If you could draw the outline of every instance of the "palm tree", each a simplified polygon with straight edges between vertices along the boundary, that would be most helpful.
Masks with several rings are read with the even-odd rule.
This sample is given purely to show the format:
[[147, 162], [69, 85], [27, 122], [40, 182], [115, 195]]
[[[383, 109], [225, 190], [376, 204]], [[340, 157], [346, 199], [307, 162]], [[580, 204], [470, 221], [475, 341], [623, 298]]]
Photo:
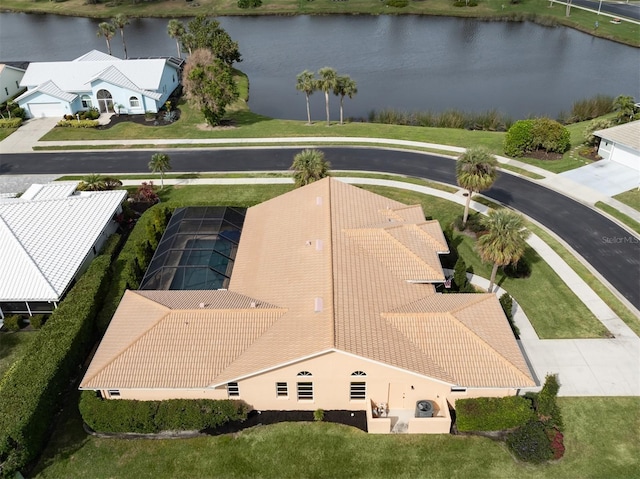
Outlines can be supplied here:
[[186, 31], [184, 24], [180, 20], [173, 19], [168, 22], [167, 30], [169, 37], [176, 40], [178, 58], [181, 58], [181, 38], [185, 35]]
[[96, 35], [99, 37], [102, 36], [105, 38], [107, 44], [108, 50], [108, 54], [110, 55], [112, 54], [110, 41], [113, 37], [115, 33], [115, 28], [112, 23], [105, 22], [101, 22], [98, 26], [98, 30]]
[[124, 31], [124, 27], [130, 23], [129, 19], [125, 14], [119, 13], [112, 19], [112, 23], [114, 27], [120, 30], [123, 45], [124, 53], [124, 58], [127, 59], [128, 57], [127, 49], [125, 39]]
[[305, 70], [297, 76], [296, 90], [305, 92], [306, 98], [306, 105], [308, 121], [308, 124], [311, 124], [310, 109], [309, 99], [310, 95], [316, 91], [317, 87], [317, 81], [315, 77], [314, 73], [308, 70]]
[[531, 233], [525, 228], [525, 222], [523, 217], [515, 211], [504, 209], [490, 211], [487, 217], [483, 218], [482, 223], [487, 229], [487, 234], [480, 236], [477, 242], [477, 249], [482, 260], [493, 264], [488, 291], [492, 291], [498, 267], [516, 263], [524, 254], [526, 247], [526, 240]]
[[485, 190], [491, 187], [497, 178], [497, 159], [485, 149], [481, 147], [474, 147], [466, 150], [458, 159], [456, 165], [456, 172], [457, 182], [459, 186], [467, 190], [467, 196], [463, 219], [463, 227], [465, 226], [468, 218], [470, 201], [473, 193]]
[[345, 96], [347, 96], [351, 99], [357, 92], [357, 86], [356, 82], [347, 75], [345, 76], [338, 76], [336, 85], [333, 90], [334, 94], [340, 96], [340, 124], [343, 125], [343, 101]]
[[170, 159], [169, 155], [162, 153], [156, 153], [152, 155], [151, 160], [148, 165], [149, 168], [152, 173], [156, 173], [159, 172], [161, 177], [161, 189], [163, 189], [163, 176], [166, 171], [170, 171], [171, 169]]
[[620, 95], [615, 98], [613, 104], [613, 108], [617, 113], [615, 119], [616, 124], [621, 124], [629, 122], [633, 120], [636, 109], [635, 102], [634, 98], [632, 96]]
[[329, 100], [329, 92], [333, 91], [336, 87], [337, 83], [337, 74], [335, 69], [328, 67], [323, 67], [318, 71], [320, 78], [317, 84], [317, 88], [324, 92], [325, 94], [326, 111], [327, 125], [330, 125]]
[[304, 186], [328, 176], [329, 174], [330, 163], [326, 161], [323, 151], [312, 149], [305, 149], [294, 156], [294, 159], [290, 169], [294, 170], [293, 176], [296, 187]]
[[81, 191], [103, 191], [107, 189], [106, 184], [103, 177], [99, 174], [92, 173], [82, 178], [82, 180], [78, 185], [77, 189]]

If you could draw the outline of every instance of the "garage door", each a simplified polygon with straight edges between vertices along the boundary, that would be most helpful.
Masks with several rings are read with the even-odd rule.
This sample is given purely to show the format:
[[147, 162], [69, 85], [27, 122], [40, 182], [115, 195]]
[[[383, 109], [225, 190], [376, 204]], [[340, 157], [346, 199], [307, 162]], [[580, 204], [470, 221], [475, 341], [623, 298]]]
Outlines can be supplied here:
[[64, 107], [58, 103], [30, 103], [29, 108], [31, 115], [34, 118], [64, 116]]
[[610, 158], [615, 162], [627, 166], [636, 170], [636, 171], [640, 171], [640, 156], [638, 153], [624, 147], [616, 145], [614, 148]]

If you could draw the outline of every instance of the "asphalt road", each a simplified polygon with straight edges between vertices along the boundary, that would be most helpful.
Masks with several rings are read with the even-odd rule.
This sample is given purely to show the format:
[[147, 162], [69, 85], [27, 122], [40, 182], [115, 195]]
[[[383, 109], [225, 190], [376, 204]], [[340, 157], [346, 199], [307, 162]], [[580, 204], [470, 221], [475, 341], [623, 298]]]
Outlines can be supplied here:
[[[599, 1], [589, 0], [573, 0], [572, 4], [575, 5], [585, 7], [597, 11], [600, 6], [600, 11], [606, 13], [622, 17], [631, 18], [636, 20], [640, 20], [640, 6], [636, 3], [629, 3], [605, 1], [602, 1], [601, 6]], [[604, 19], [604, 21], [609, 21], [609, 19]]]
[[[485, 195], [508, 205], [541, 223], [561, 237], [584, 258], [614, 287], [636, 307], [640, 310], [640, 241], [625, 230], [588, 207], [530, 181], [504, 173]], [[0, 174], [84, 174], [96, 172], [107, 174], [148, 172], [149, 151], [101, 151], [0, 155]], [[430, 179], [455, 185], [455, 163], [450, 159], [415, 152], [355, 147], [322, 147], [334, 169], [388, 172]], [[173, 171], [187, 172], [287, 170], [293, 157], [301, 148], [261, 148], [248, 149], [190, 150], [170, 150]]]

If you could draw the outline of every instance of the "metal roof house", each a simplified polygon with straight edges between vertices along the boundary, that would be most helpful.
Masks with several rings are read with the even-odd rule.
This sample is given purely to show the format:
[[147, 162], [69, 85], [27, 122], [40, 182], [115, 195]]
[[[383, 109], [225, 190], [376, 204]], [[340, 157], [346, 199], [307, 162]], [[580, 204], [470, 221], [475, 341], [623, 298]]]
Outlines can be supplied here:
[[3, 103], [17, 95], [24, 88], [20, 86], [20, 82], [25, 72], [25, 70], [16, 66], [5, 64], [0, 64], [0, 103]]
[[0, 198], [0, 319], [9, 314], [25, 314], [29, 315], [52, 312], [78, 276], [83, 272], [106, 240], [117, 228], [114, 216], [122, 211], [120, 206], [126, 197], [127, 191], [76, 192], [77, 182], [58, 182], [43, 185], [34, 183], [20, 198]]
[[32, 118], [47, 117], [60, 117], [95, 107], [102, 113], [117, 111], [124, 114], [143, 114], [147, 112], [157, 112], [180, 83], [180, 72], [182, 61], [174, 58], [130, 59], [125, 60], [94, 50], [71, 61], [55, 62], [38, 62], [30, 63], [19, 85], [28, 89], [15, 100]]
[[[451, 425], [450, 407], [462, 397], [515, 395], [518, 389], [537, 386], [494, 294], [437, 294], [435, 285], [446, 280], [438, 257], [449, 250], [438, 221], [426, 221], [421, 205], [408, 206], [329, 177], [247, 209], [228, 287], [215, 290], [144, 290], [126, 292], [79, 388], [99, 391], [104, 398], [148, 400], [176, 398], [241, 398], [258, 410], [364, 410], [367, 414], [369, 432], [448, 433]], [[416, 417], [416, 404], [428, 400], [433, 406], [433, 417]]]

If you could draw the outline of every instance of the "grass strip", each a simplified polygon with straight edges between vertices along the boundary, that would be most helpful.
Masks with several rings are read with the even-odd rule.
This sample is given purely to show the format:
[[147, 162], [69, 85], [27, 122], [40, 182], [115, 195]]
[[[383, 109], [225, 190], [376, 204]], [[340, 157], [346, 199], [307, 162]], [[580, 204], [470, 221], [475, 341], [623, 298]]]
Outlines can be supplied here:
[[595, 204], [596, 207], [607, 213], [623, 223], [637, 233], [640, 234], [640, 223], [631, 218], [617, 209], [603, 202], [598, 201]]

